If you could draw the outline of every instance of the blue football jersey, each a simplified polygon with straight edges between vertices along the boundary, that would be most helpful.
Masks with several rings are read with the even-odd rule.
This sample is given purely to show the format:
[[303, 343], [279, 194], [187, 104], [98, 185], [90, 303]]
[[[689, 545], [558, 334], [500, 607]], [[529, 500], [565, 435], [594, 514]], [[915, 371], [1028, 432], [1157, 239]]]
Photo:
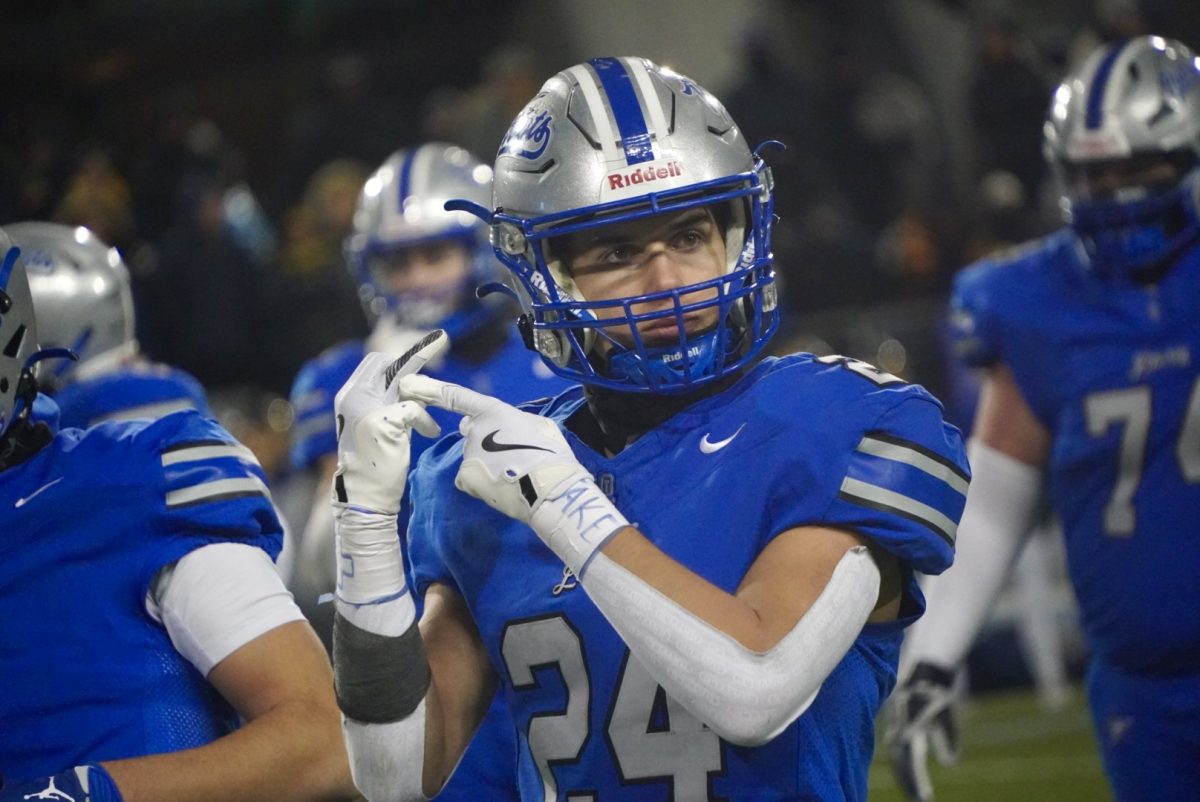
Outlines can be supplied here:
[[[965, 501], [968, 473], [960, 434], [943, 422], [940, 404], [923, 390], [853, 359], [797, 356], [765, 360], [733, 387], [681, 411], [609, 459], [563, 429], [574, 453], [627, 518], [665, 553], [728, 592], [734, 592], [750, 566], [774, 537], [796, 526], [813, 525], [851, 529], [898, 557], [906, 572], [902, 620], [867, 626], [823, 685], [812, 706], [779, 736], [760, 748], [737, 747], [722, 740], [657, 686], [562, 563], [530, 529], [453, 488], [462, 453], [462, 438], [449, 435], [425, 453], [409, 480], [413, 511], [409, 529], [411, 568], [419, 596], [434, 581], [454, 586], [468, 604], [505, 691], [517, 733], [523, 799], [864, 799], [877, 710], [893, 686], [902, 630], [925, 606], [912, 572], [941, 573], [952, 561], [954, 535]], [[576, 388], [531, 409], [562, 423], [585, 402]]]
[[1047, 471], [1053, 502], [1063, 522], [1069, 571], [1092, 652], [1106, 663], [1129, 671], [1170, 673], [1200, 669], [1200, 523], [1200, 248], [1193, 248], [1155, 287], [1105, 280], [1090, 272], [1081, 260], [1076, 240], [1066, 229], [1001, 259], [985, 261], [962, 272], [955, 283], [953, 313], [958, 353], [972, 365], [1007, 364], [1034, 414], [1053, 436]]
[[83, 763], [178, 750], [203, 745], [229, 732], [237, 724], [234, 712], [174, 648], [164, 627], [148, 615], [144, 603], [157, 571], [205, 544], [229, 541], [259, 546], [274, 558], [282, 546], [282, 533], [260, 468], [251, 453], [216, 424], [191, 410], [154, 420], [105, 423], [89, 429], [65, 429], [32, 458], [0, 473], [0, 672], [0, 765], [7, 779], [30, 780]]
[[[334, 403], [336, 394], [351, 375], [366, 353], [364, 341], [356, 340], [333, 346], [301, 367], [293, 384], [291, 399], [296, 415], [291, 444], [291, 461], [297, 469], [308, 469], [322, 457], [337, 454]], [[501, 349], [483, 363], [472, 363], [454, 355], [453, 349], [437, 366], [427, 366], [424, 373], [435, 378], [465, 386], [512, 403], [518, 403], [552, 395], [570, 386], [565, 380], [551, 373], [538, 356], [526, 348], [514, 330]], [[457, 424], [456, 416], [431, 406], [429, 412], [446, 431]], [[413, 441], [413, 463], [421, 450], [432, 444], [431, 440], [414, 432]]]
[[160, 417], [180, 409], [195, 409], [207, 417], [210, 413], [205, 392], [198, 380], [182, 370], [162, 364], [136, 360], [116, 371], [69, 384], [54, 396], [61, 411], [62, 428], [85, 428], [105, 421]]

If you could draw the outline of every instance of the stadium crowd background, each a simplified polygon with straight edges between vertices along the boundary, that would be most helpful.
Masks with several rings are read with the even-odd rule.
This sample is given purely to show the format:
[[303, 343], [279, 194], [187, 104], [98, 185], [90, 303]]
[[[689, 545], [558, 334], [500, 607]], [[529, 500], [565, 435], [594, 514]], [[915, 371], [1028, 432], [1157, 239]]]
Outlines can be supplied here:
[[1044, 233], [1059, 224], [1055, 195], [1040, 152], [1042, 120], [1051, 88], [1070, 64], [1098, 42], [1153, 32], [1200, 44], [1200, 9], [1193, 0], [1022, 0], [666, 1], [470, 0], [181, 0], [155, 4], [141, 0], [6, 3], [0, 13], [0, 62], [7, 107], [0, 124], [0, 221], [41, 219], [88, 226], [121, 249], [133, 272], [140, 340], [147, 355], [190, 371], [207, 386], [222, 422], [256, 451], [269, 475], [286, 485], [287, 390], [301, 362], [341, 339], [365, 334], [367, 326], [340, 252], [363, 179], [391, 151], [432, 139], [457, 142], [489, 163], [509, 121], [553, 71], [595, 55], [643, 55], [690, 75], [723, 97], [751, 143], [779, 138], [789, 149], [771, 158], [777, 177], [776, 263], [783, 277], [786, 311], [777, 349], [845, 353], [925, 385], [947, 403], [948, 418], [962, 426], [970, 420], [971, 382], [944, 353], [941, 318], [954, 271], [993, 249]]

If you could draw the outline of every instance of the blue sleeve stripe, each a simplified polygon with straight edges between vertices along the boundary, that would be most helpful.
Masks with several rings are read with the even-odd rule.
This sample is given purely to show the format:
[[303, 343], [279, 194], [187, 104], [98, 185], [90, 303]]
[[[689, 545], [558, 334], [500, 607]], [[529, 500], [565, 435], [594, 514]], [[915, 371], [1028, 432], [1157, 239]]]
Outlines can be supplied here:
[[848, 477], [843, 480], [839, 493], [839, 498], [860, 506], [891, 513], [920, 524], [931, 530], [953, 545], [955, 541], [957, 529], [957, 522], [936, 509], [895, 491]]
[[258, 466], [258, 461], [249, 449], [239, 444], [228, 443], [221, 441], [212, 441], [200, 444], [189, 444], [182, 448], [173, 448], [165, 450], [161, 457], [163, 468], [178, 464], [195, 462], [221, 458], [235, 458], [253, 466]]
[[969, 479], [965, 472], [955, 463], [917, 443], [881, 432], [869, 432], [860, 442], [855, 451], [877, 457], [909, 465], [948, 485], [954, 490], [965, 497], [968, 489]]
[[268, 487], [259, 479], [253, 476], [231, 479], [219, 479], [168, 492], [166, 496], [166, 506], [171, 509], [203, 503], [211, 503], [229, 499], [255, 495], [265, 497], [269, 502], [271, 498]]
[[105, 422], [138, 419], [144, 418], [155, 419], [180, 410], [191, 409], [198, 409], [194, 399], [185, 397], [143, 404], [107, 412], [89, 420], [89, 426]]

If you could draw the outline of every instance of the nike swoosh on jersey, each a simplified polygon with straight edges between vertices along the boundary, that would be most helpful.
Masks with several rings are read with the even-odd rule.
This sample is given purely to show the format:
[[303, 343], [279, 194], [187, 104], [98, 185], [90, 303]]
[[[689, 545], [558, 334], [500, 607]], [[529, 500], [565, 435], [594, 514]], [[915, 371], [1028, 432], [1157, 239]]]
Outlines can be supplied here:
[[492, 452], [499, 452], [511, 450], [540, 450], [550, 453], [554, 453], [551, 449], [525, 444], [515, 444], [499, 443], [494, 440], [495, 436], [501, 430], [497, 429], [485, 436], [482, 442], [482, 446], [485, 451]]
[[26, 497], [18, 498], [15, 503], [15, 508], [20, 508], [44, 491], [62, 481], [66, 477], [60, 477], [42, 486]]
[[745, 426], [744, 422], [734, 433], [725, 439], [714, 442], [709, 440], [709, 432], [704, 435], [699, 444], [700, 452], [707, 454], [712, 454], [722, 449], [735, 439], [740, 433]]

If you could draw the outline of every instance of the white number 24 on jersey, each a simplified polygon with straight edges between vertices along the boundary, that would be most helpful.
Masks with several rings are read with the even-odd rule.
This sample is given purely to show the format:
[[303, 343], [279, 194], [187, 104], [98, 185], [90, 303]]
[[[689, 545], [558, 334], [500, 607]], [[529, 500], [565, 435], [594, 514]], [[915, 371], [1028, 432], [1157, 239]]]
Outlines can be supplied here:
[[[659, 780], [668, 783], [677, 799], [707, 799], [709, 775], [722, 769], [720, 738], [677, 702], [665, 695], [641, 664], [627, 652], [609, 717], [605, 736], [622, 780], [645, 782]], [[555, 616], [512, 624], [505, 631], [502, 642], [502, 654], [516, 691], [537, 689], [533, 668], [556, 667], [567, 692], [567, 705], [560, 713], [534, 715], [528, 728], [529, 749], [541, 776], [545, 802], [556, 802], [560, 797], [552, 766], [579, 760], [588, 737], [591, 688], [580, 635], [564, 616]], [[655, 706], [665, 702], [668, 722], [666, 729], [651, 727]]]

